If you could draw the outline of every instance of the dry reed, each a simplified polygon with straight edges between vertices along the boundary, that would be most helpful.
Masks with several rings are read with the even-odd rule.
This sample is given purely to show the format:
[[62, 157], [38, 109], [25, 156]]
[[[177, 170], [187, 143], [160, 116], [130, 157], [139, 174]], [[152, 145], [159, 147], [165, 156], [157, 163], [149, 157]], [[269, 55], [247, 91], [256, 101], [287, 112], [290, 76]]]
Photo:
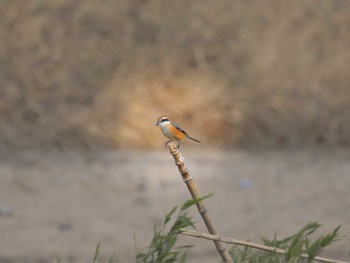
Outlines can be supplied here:
[[[287, 252], [283, 249], [258, 244], [246, 241], [238, 240], [226, 237], [204, 233], [198, 231], [186, 229], [180, 229], [179, 232], [181, 234], [194, 237], [207, 239], [208, 240], [218, 241], [230, 244], [232, 244], [249, 247], [274, 253], [282, 254], [286, 254]], [[330, 263], [347, 263], [347, 262], [339, 260], [332, 259], [316, 256], [314, 258], [315, 261]], [[307, 258], [310, 257], [306, 254], [302, 254], [301, 257], [303, 258]]]
[[[188, 169], [185, 165], [184, 160], [174, 142], [170, 142], [167, 144], [171, 154], [174, 158], [176, 164], [183, 179], [183, 180], [188, 188], [193, 199], [199, 199], [201, 195], [199, 195], [195, 184], [192, 176], [188, 173]], [[217, 235], [217, 231], [215, 226], [209, 217], [208, 212], [204, 205], [202, 201], [196, 203], [198, 211], [202, 218], [210, 234]], [[214, 243], [218, 252], [221, 256], [222, 260], [225, 262], [233, 262], [228, 252], [220, 241], [214, 239]]]

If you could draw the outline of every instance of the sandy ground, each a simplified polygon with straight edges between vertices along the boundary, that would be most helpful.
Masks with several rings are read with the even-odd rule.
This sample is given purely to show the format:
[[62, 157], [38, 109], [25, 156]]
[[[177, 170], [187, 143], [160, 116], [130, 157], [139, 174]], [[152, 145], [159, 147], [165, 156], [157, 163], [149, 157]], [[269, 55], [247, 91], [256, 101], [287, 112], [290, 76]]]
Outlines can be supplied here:
[[[114, 254], [117, 262], [134, 262], [134, 234], [138, 248], [146, 246], [152, 234], [154, 224], [162, 220], [165, 212], [188, 199], [189, 194], [179, 175], [171, 157], [165, 148], [157, 152], [134, 152], [105, 150], [81, 151], [46, 150], [31, 149], [19, 151], [2, 151], [0, 165], [0, 262], [54, 262], [58, 256], [65, 262], [91, 262], [97, 242], [102, 241], [101, 263]], [[262, 237], [273, 237], [276, 232], [281, 238], [293, 234], [308, 222], [318, 220], [324, 225], [320, 234], [331, 230], [341, 223], [343, 238], [324, 251], [323, 255], [345, 260], [349, 258], [350, 216], [350, 150], [310, 150], [255, 152], [240, 151], [226, 152], [194, 152], [183, 147], [182, 151], [201, 194], [216, 193], [205, 203], [221, 234], [232, 238], [257, 241]], [[208, 241], [183, 237], [180, 242], [197, 245], [188, 255], [188, 262], [220, 262], [212, 243]], [[199, 230], [205, 229], [194, 209], [193, 214]]]

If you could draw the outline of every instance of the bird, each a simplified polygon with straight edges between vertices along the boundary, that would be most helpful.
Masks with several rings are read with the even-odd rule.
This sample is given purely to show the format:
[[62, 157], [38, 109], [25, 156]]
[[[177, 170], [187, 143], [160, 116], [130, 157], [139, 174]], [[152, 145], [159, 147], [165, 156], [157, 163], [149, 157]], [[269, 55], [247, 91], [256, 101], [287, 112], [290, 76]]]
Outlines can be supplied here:
[[187, 138], [199, 143], [202, 142], [188, 135], [179, 125], [174, 122], [170, 121], [169, 117], [163, 116], [162, 116], [157, 119], [156, 126], [160, 126], [161, 130], [165, 137], [166, 137], [170, 140], [165, 143], [165, 147], [170, 141], [178, 142], [177, 149], [178, 147], [179, 150], [181, 141]]

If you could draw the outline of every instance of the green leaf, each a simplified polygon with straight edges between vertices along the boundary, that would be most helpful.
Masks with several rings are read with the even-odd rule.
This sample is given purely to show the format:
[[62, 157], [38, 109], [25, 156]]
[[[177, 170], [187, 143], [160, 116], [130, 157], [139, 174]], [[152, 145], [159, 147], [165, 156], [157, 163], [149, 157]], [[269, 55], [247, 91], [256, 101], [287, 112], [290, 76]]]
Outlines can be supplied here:
[[174, 235], [170, 237], [166, 240], [165, 246], [163, 250], [163, 254], [164, 253], [168, 254], [173, 247], [176, 241], [177, 241], [177, 237], [178, 236]]
[[320, 243], [321, 247], [324, 247], [332, 243], [333, 242], [338, 240], [339, 236], [338, 232], [341, 226], [340, 224], [339, 226], [334, 229], [332, 233], [328, 233], [321, 241]]
[[147, 259], [148, 255], [147, 253], [143, 252], [139, 252], [136, 257], [136, 259], [140, 260], [144, 260]]
[[299, 257], [302, 254], [303, 250], [302, 251], [303, 246], [303, 242], [301, 241], [297, 243], [296, 243], [292, 246], [290, 248], [287, 254], [288, 255], [287, 259], [291, 259], [295, 257]]
[[100, 247], [101, 242], [100, 241], [97, 245], [94, 256], [93, 261], [93, 263], [95, 263], [100, 253], [101, 252]]
[[[282, 255], [275, 253], [253, 249], [249, 249], [245, 247], [241, 249], [237, 246], [233, 246], [230, 251], [230, 254], [234, 262], [247, 263], [277, 263], [286, 262], [290, 263], [313, 262], [313, 258], [317, 255], [323, 247], [330, 244], [337, 239], [340, 226], [331, 232], [319, 238], [316, 241], [312, 242], [307, 238], [322, 226], [317, 222], [312, 222], [307, 224], [300, 230], [296, 234], [281, 240], [277, 240], [276, 234], [272, 240], [268, 240], [267, 238], [263, 238], [263, 242], [265, 245], [287, 249], [287, 255]], [[307, 253], [310, 257], [306, 259], [299, 258], [303, 253]]]
[[298, 232], [298, 233], [294, 235], [293, 239], [291, 240], [291, 244], [286, 255], [287, 259], [291, 259], [291, 258], [299, 253], [301, 248], [300, 243], [302, 246], [302, 242], [301, 239], [304, 232], [303, 228], [302, 230]]
[[310, 245], [307, 251], [308, 256], [309, 254], [309, 260], [308, 260], [310, 263], [317, 254], [320, 250], [321, 246], [320, 248], [320, 239], [317, 240]]
[[181, 256], [179, 260], [179, 263], [185, 263], [186, 261], [187, 251], [184, 251]]
[[187, 249], [194, 247], [193, 245], [184, 245], [176, 247], [176, 249], [182, 250]]
[[184, 216], [183, 217], [179, 217], [174, 224], [171, 229], [172, 232], [176, 232], [178, 230], [182, 228], [185, 228], [191, 226], [193, 228], [195, 228], [194, 224], [191, 219], [191, 218]]
[[304, 227], [305, 231], [305, 235], [308, 236], [310, 235], [320, 228], [322, 225], [317, 222], [312, 222], [308, 224]]
[[209, 194], [205, 196], [199, 198], [191, 199], [185, 202], [181, 207], [181, 211], [187, 210], [190, 207], [197, 204], [205, 199], [206, 199], [212, 196], [214, 194], [212, 193], [210, 194]]
[[166, 224], [170, 221], [171, 217], [178, 207], [179, 206], [175, 206], [168, 214], [166, 214], [164, 222], [164, 224]]
[[287, 261], [289, 262], [287, 263], [298, 263], [298, 261], [299, 257], [293, 257]]

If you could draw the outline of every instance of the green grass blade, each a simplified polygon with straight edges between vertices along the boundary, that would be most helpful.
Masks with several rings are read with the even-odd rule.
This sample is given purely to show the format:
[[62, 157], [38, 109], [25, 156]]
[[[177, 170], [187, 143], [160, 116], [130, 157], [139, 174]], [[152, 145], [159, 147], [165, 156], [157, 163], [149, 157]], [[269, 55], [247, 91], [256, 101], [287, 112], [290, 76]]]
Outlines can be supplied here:
[[95, 263], [100, 253], [101, 252], [100, 247], [101, 242], [100, 241], [96, 247], [95, 254], [94, 253], [93, 263]]

